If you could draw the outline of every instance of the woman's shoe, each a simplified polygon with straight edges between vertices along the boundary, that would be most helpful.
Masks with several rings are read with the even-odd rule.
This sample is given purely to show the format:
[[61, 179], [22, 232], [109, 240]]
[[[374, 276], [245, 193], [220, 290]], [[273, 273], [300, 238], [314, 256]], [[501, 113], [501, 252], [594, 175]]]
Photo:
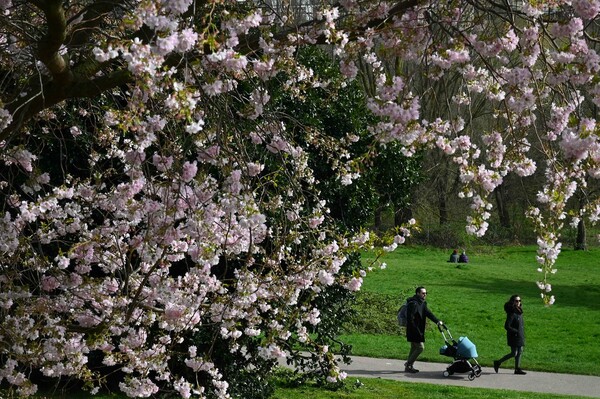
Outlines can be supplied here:
[[527, 374], [526, 372], [521, 369], [515, 369], [515, 370], [514, 374], [523, 375]]
[[493, 367], [495, 372], [498, 373], [499, 367], [501, 363], [498, 361], [494, 360], [493, 363]]

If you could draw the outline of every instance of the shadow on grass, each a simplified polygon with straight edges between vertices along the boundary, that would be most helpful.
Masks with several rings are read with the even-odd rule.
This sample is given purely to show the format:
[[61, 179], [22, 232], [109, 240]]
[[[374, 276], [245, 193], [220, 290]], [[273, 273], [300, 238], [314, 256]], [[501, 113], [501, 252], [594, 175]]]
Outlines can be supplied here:
[[[590, 282], [590, 284], [585, 284], [564, 286], [558, 285], [553, 286], [552, 295], [555, 295], [557, 299], [556, 306], [561, 307], [570, 307], [585, 308], [596, 311], [600, 311], [600, 286]], [[529, 299], [539, 300], [540, 292], [534, 282], [527, 280], [523, 280], [519, 281], [503, 279], [489, 279], [484, 282], [464, 280], [460, 282], [453, 283], [471, 289], [505, 296], [507, 301], [512, 294], [517, 294]]]

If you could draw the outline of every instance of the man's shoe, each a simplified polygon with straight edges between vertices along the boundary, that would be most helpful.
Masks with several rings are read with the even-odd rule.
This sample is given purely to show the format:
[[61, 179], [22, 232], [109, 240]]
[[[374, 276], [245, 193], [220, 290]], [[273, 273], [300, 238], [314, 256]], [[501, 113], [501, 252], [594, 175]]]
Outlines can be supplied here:
[[500, 367], [500, 362], [495, 360], [494, 362], [493, 360], [493, 367], [495, 372], [498, 373], [499, 365]]
[[416, 369], [412, 366], [406, 366], [405, 368], [405, 372], [410, 373], [417, 373], [420, 371]]
[[524, 371], [520, 369], [515, 369], [514, 375], [515, 374], [521, 375], [525, 375], [528, 374]]

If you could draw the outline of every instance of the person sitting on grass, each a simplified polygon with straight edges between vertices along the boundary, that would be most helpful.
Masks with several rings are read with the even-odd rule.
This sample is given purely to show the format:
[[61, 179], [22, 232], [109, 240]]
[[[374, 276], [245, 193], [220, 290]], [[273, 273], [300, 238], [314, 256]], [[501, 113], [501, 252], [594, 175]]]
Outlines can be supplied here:
[[463, 249], [463, 251], [459, 257], [458, 259], [458, 263], [468, 263], [469, 261], [469, 260], [468, 256], [467, 256], [465, 251]]
[[458, 261], [458, 253], [456, 249], [455, 248], [450, 256], [450, 259], [447, 261], [450, 263], [457, 263]]

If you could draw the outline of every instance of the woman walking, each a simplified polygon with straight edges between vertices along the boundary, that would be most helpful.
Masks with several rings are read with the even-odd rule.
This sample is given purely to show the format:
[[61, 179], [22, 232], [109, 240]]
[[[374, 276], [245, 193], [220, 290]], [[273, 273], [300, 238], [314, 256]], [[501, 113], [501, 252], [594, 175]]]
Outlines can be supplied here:
[[511, 350], [512, 351], [500, 359], [493, 362], [493, 366], [496, 373], [503, 362], [513, 357], [515, 358], [515, 369], [514, 374], [523, 375], [527, 373], [520, 368], [521, 357], [525, 343], [524, 326], [523, 313], [521, 303], [521, 299], [519, 295], [514, 295], [510, 297], [509, 301], [505, 303], [504, 308], [506, 315], [505, 328], [507, 332], [507, 343]]

